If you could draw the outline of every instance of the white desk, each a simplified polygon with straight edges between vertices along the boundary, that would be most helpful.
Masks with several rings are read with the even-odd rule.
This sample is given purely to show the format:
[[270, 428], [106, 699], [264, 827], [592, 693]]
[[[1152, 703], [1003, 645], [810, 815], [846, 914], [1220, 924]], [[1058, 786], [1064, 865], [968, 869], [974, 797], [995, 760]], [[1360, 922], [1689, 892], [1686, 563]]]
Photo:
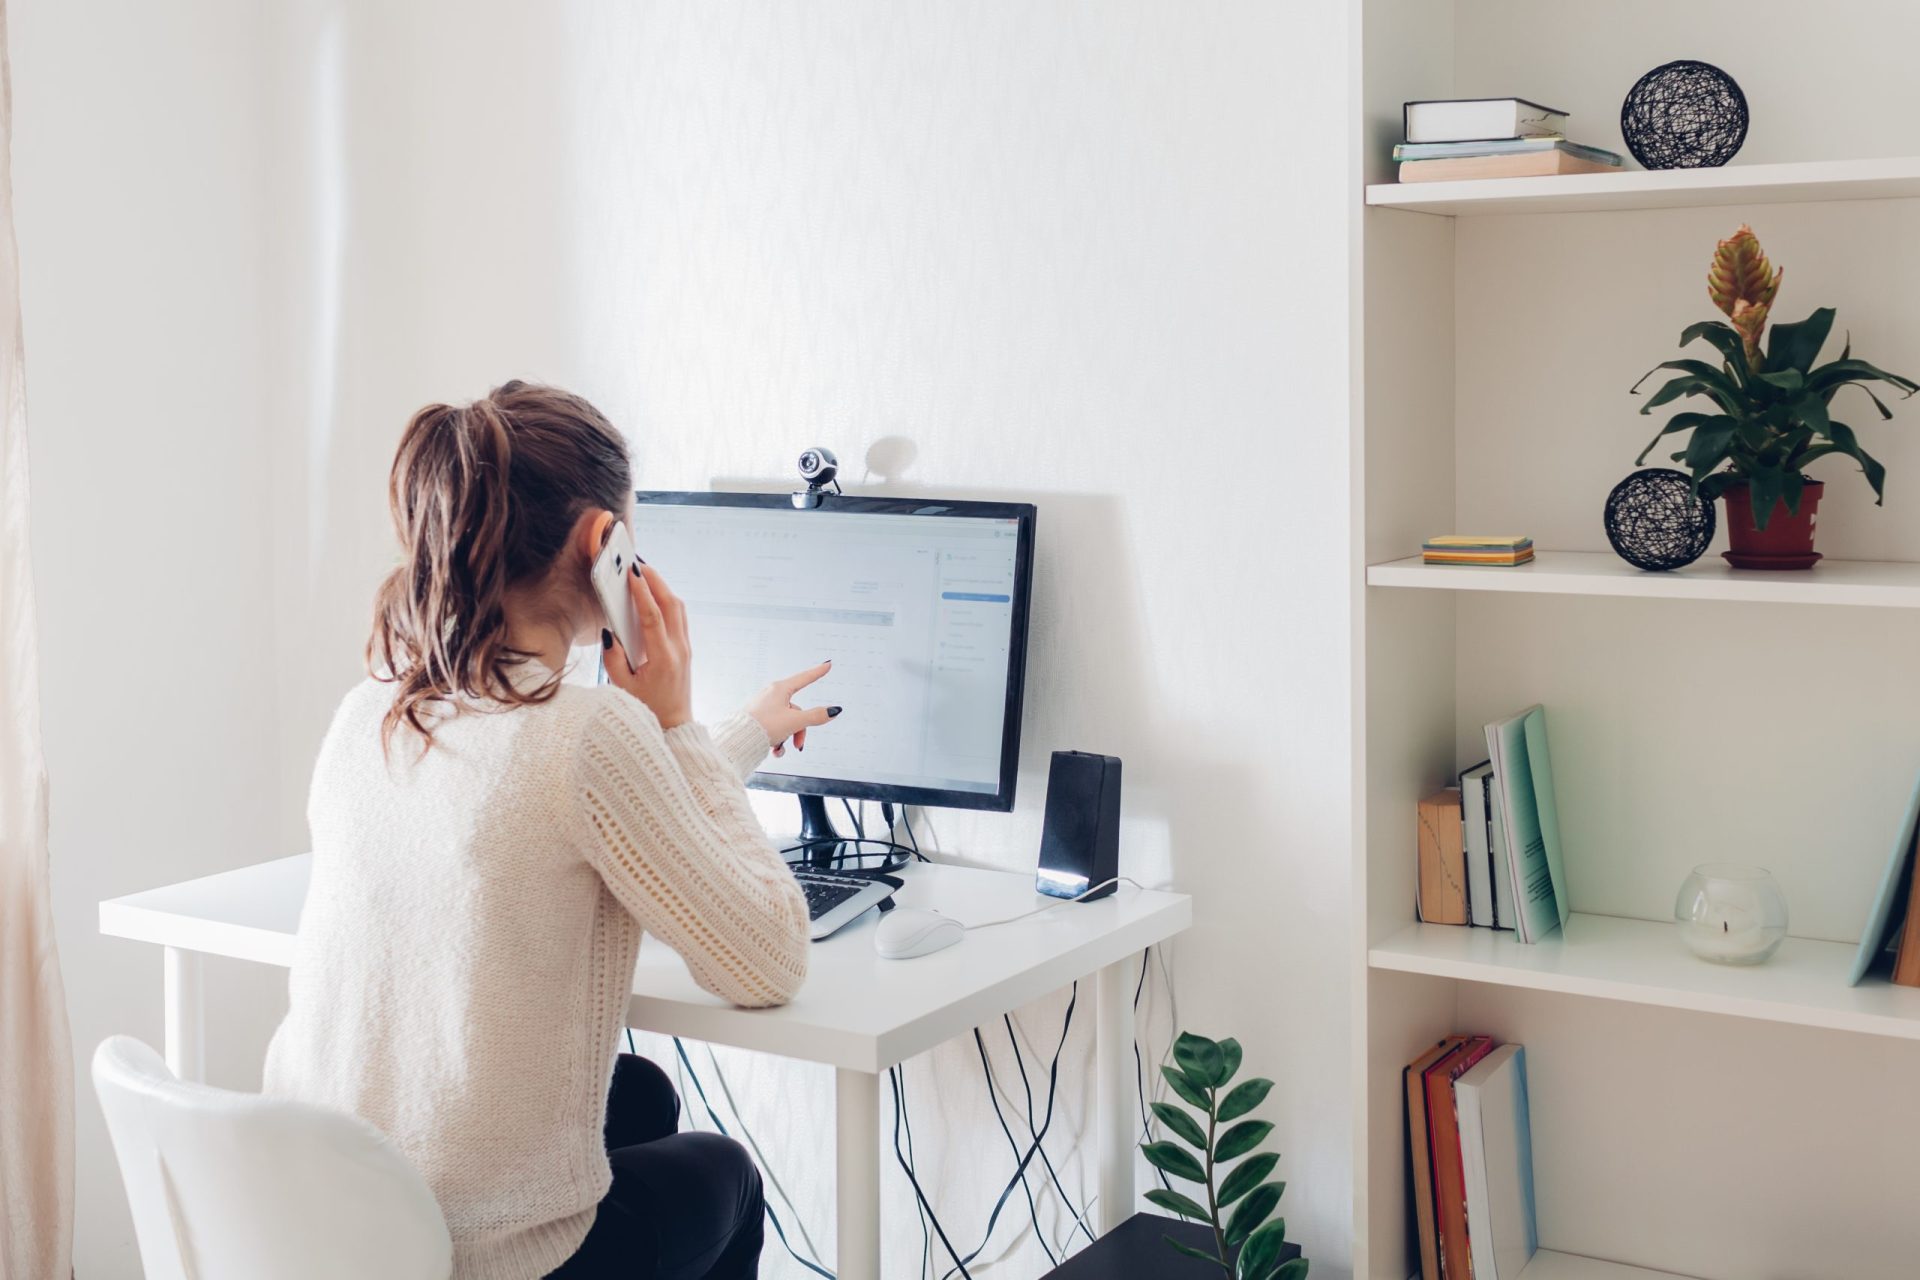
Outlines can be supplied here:
[[[883, 961], [872, 948], [873, 914], [813, 947], [808, 982], [792, 1004], [772, 1010], [738, 1010], [698, 989], [675, 953], [654, 939], [643, 944], [627, 1016], [632, 1027], [831, 1065], [836, 1068], [838, 1275], [844, 1280], [879, 1280], [879, 1072], [1080, 978], [1096, 974], [1096, 1130], [1100, 1170], [1096, 1220], [1102, 1233], [1121, 1223], [1134, 1209], [1131, 957], [1189, 927], [1192, 905], [1185, 895], [1121, 887], [1114, 896], [971, 935], [945, 952], [907, 961]], [[101, 902], [101, 933], [163, 946], [166, 1059], [177, 1075], [196, 1080], [204, 1072], [200, 956], [217, 955], [288, 967], [308, 882], [309, 856], [301, 855]], [[1040, 904], [1029, 876], [940, 865], [917, 865], [905, 871], [901, 904], [935, 907], [964, 922], [1005, 918]]]

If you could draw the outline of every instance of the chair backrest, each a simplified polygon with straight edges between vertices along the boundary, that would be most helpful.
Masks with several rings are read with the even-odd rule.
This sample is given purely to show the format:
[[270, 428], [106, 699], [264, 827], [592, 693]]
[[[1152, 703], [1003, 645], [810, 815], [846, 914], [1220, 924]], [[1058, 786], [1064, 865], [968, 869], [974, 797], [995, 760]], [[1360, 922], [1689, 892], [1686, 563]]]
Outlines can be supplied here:
[[451, 1244], [441, 1211], [424, 1180], [375, 1127], [352, 1115], [288, 1100], [235, 1092], [179, 1081], [150, 1047], [123, 1035], [103, 1041], [94, 1055], [92, 1071], [131, 1206], [147, 1280], [446, 1280], [451, 1271]]

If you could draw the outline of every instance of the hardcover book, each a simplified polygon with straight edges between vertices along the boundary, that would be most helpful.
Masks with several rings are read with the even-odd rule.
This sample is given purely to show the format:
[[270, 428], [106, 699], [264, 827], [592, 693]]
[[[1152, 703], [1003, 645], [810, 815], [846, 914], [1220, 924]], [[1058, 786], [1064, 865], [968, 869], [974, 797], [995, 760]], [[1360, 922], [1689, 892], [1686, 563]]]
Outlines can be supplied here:
[[1518, 1280], [1538, 1246], [1534, 1199], [1528, 1095], [1523, 1045], [1509, 1044], [1496, 1048], [1460, 1078], [1453, 1087], [1458, 1115], [1474, 1280]]

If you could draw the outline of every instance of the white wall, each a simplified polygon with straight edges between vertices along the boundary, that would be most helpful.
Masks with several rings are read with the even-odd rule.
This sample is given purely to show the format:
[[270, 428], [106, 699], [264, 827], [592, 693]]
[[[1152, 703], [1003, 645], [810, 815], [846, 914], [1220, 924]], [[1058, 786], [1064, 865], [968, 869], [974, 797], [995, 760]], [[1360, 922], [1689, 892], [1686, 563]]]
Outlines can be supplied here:
[[[146, 513], [173, 536], [237, 498], [273, 530], [274, 591], [248, 591], [266, 553], [218, 578], [189, 558], [214, 626], [193, 686], [223, 701], [221, 714], [102, 697], [77, 651], [49, 662], [49, 730], [75, 736], [112, 704], [157, 735], [190, 718], [235, 759], [180, 751], [167, 781], [175, 804], [224, 816], [129, 870], [115, 830], [59, 829], [70, 876], [61, 920], [72, 966], [97, 949], [97, 980], [75, 982], [77, 1032], [155, 1028], [154, 956], [89, 940], [93, 897], [297, 847], [307, 766], [333, 700], [357, 670], [371, 588], [393, 555], [381, 500], [385, 470], [404, 416], [425, 399], [467, 397], [508, 376], [544, 377], [588, 393], [632, 435], [643, 484], [665, 488], [782, 481], [802, 444], [827, 443], [875, 488], [1036, 500], [1040, 549], [1021, 804], [1013, 816], [932, 815], [941, 846], [973, 861], [1031, 866], [1048, 751], [1077, 746], [1127, 760], [1128, 871], [1196, 893], [1199, 926], [1175, 951], [1181, 1021], [1244, 1041], [1250, 1066], [1275, 1077], [1288, 1220], [1324, 1275], [1344, 1275], [1350, 1208], [1347, 951], [1349, 912], [1345, 17], [1332, 6], [1125, 4], [374, 5], [305, 1], [274, 13], [254, 63], [202, 41], [196, 93], [260, 94], [222, 117], [219, 162], [247, 191], [224, 202], [217, 261], [169, 258], [167, 271], [211, 278], [167, 344], [212, 346], [237, 418], [230, 449], [208, 440], [196, 514]], [[56, 393], [81, 403], [114, 371], [154, 356], [150, 332], [97, 335], [35, 315], [38, 252], [105, 287], [119, 279], [75, 232], [58, 168], [86, 138], [21, 122], [23, 234], [38, 445], [52, 432]], [[944, 1220], [970, 1248], [1011, 1165], [968, 1044], [910, 1068], [916, 1138]], [[825, 1073], [724, 1056], [736, 1096], [817, 1243], [830, 1248], [829, 1096]], [[84, 112], [65, 63], [97, 55], [87, 9], [19, 0], [21, 105]], [[55, 513], [102, 447], [62, 468], [39, 450], [49, 650], [87, 623]], [[109, 1224], [81, 1279], [133, 1273], [97, 1134], [84, 1147], [84, 1223]], [[1068, 1154], [1088, 1108], [1084, 1004], [1065, 1057], [1053, 1150], [1070, 1191], [1083, 1194], [1091, 1172]], [[888, 1275], [912, 1274], [920, 1245], [900, 1180], [889, 1173]], [[155, 88], [135, 101], [87, 79], [96, 96], [158, 128], [186, 107]], [[1008, 1276], [1038, 1275], [1044, 1259], [1009, 1216], [994, 1238]], [[270, 990], [215, 1048], [257, 1055]], [[1064, 1000], [1022, 1013], [1027, 1044], [1049, 1049]], [[175, 200], [208, 200], [206, 162], [163, 175]], [[273, 616], [270, 647], [232, 650], [263, 607]], [[131, 415], [101, 415], [103, 440], [138, 442]], [[57, 805], [77, 766], [70, 746], [55, 753]], [[25, 64], [39, 47], [60, 58], [34, 87]], [[137, 211], [112, 208], [114, 234], [131, 238]]]
[[[119, 1031], [160, 1039], [160, 962], [156, 949], [96, 935], [98, 899], [235, 865], [272, 851], [277, 822], [272, 755], [280, 671], [262, 603], [269, 569], [264, 534], [271, 515], [259, 272], [267, 246], [257, 7], [244, 0], [186, 0], [161, 6], [76, 0], [17, 0], [9, 6], [14, 80], [15, 180], [25, 313], [36, 577], [41, 608], [45, 746], [50, 774], [54, 907], [81, 1074], [97, 1041]], [[83, 1086], [79, 1114], [78, 1273], [85, 1278], [136, 1275], [129, 1220], [90, 1087]], [[215, 1079], [244, 1083], [255, 1067], [277, 984], [237, 967], [214, 966], [209, 994], [231, 1014], [213, 1045]]]

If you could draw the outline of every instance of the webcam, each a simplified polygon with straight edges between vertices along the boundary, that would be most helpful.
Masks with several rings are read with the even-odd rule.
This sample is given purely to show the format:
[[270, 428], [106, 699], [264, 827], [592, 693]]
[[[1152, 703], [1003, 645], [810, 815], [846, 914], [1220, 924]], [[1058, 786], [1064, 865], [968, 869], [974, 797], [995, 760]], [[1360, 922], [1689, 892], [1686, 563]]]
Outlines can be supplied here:
[[824, 491], [831, 485], [834, 492], [840, 492], [837, 480], [838, 466], [837, 457], [829, 450], [820, 446], [806, 448], [798, 457], [799, 473], [808, 486], [805, 491], [796, 491], [791, 495], [794, 506], [798, 508], [812, 508], [820, 505]]

